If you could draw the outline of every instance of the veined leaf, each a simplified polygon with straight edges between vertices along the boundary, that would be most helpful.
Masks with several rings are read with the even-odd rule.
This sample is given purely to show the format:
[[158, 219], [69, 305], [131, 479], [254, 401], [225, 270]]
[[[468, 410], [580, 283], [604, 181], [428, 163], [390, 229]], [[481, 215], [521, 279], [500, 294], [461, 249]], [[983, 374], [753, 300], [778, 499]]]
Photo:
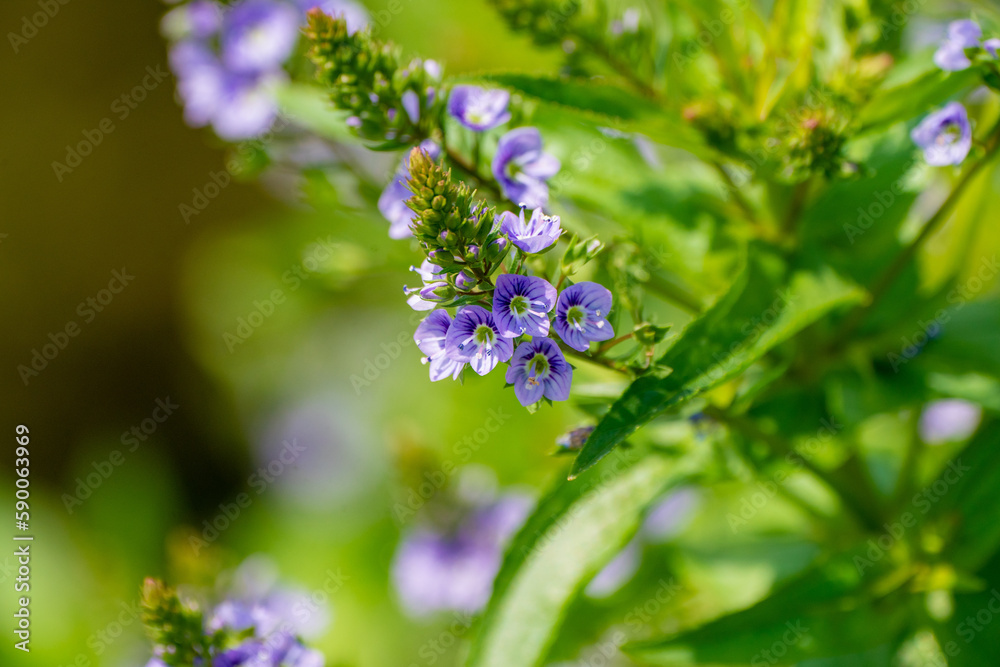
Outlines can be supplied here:
[[690, 470], [674, 460], [655, 454], [649, 454], [630, 464], [626, 456], [609, 460], [575, 483], [563, 482], [543, 501], [513, 541], [495, 583], [493, 595], [474, 640], [467, 667], [507, 667], [514, 665], [526, 667], [541, 664], [555, 636], [566, 609], [582, 586], [617, 554], [638, 528], [643, 510], [672, 485], [679, 483]]
[[577, 475], [604, 457], [640, 427], [665, 410], [676, 407], [740, 374], [771, 349], [814, 322], [836, 307], [861, 301], [864, 292], [826, 268], [796, 271], [786, 278], [783, 261], [760, 245], [750, 247], [746, 265], [728, 292], [708, 311], [688, 327], [675, 345], [661, 358], [660, 363], [675, 370], [664, 379], [647, 376], [637, 379], [616, 403], [590, 436], [574, 465], [573, 475]]

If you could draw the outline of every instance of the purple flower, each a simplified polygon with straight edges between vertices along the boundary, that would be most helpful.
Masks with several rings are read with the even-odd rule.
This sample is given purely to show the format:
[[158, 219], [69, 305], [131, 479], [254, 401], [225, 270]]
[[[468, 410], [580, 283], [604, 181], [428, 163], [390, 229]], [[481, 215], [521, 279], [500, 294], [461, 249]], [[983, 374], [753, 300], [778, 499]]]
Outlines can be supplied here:
[[965, 108], [959, 102], [951, 102], [942, 109], [929, 115], [911, 132], [911, 138], [923, 151], [927, 163], [933, 166], [958, 165], [963, 161], [970, 151], [972, 143], [972, 135], [971, 128]]
[[556, 289], [544, 279], [514, 274], [503, 274], [497, 277], [493, 300], [494, 319], [501, 336], [514, 337], [524, 334], [543, 337], [548, 335], [550, 323], [547, 315], [554, 307], [557, 295]]
[[245, 0], [234, 5], [225, 17], [220, 38], [220, 43], [223, 62], [229, 70], [236, 72], [257, 73], [279, 69], [292, 51], [298, 39], [299, 21], [298, 12], [289, 4], [272, 0]]
[[539, 253], [553, 245], [563, 232], [560, 226], [560, 217], [545, 215], [541, 208], [536, 208], [532, 213], [530, 220], [525, 222], [523, 207], [517, 216], [507, 210], [499, 215], [499, 225], [501, 230], [518, 248], [527, 253]]
[[562, 352], [554, 341], [548, 338], [535, 338], [519, 344], [506, 374], [506, 381], [514, 385], [516, 397], [523, 406], [528, 406], [538, 402], [544, 397], [554, 401], [568, 400], [572, 378], [572, 369], [565, 359]]
[[499, 362], [504, 362], [511, 358], [513, 347], [510, 340], [501, 336], [496, 326], [492, 313], [479, 306], [466, 306], [458, 310], [454, 321], [447, 334], [445, 345], [448, 356], [455, 361], [468, 362], [476, 373], [482, 376], [494, 369]]
[[[381, 194], [378, 203], [379, 210], [390, 223], [389, 237], [396, 239], [402, 239], [412, 236], [411, 224], [414, 219], [414, 212], [406, 206], [406, 202], [412, 195], [406, 184], [410, 176], [408, 168], [408, 158], [404, 157], [392, 181]], [[435, 161], [440, 155], [440, 147], [431, 140], [426, 140], [419, 146]]]
[[436, 310], [428, 315], [418, 326], [414, 335], [414, 340], [418, 347], [426, 356], [422, 361], [430, 364], [430, 381], [437, 381], [450, 376], [454, 379], [458, 379], [465, 367], [464, 363], [449, 358], [446, 352], [446, 341], [449, 331], [453, 324], [451, 316], [444, 310]]
[[969, 67], [971, 62], [965, 53], [966, 49], [978, 47], [982, 32], [980, 26], [973, 21], [968, 19], [953, 22], [949, 25], [948, 36], [936, 52], [934, 56], [934, 62], [944, 71], [960, 71]]
[[[440, 272], [440, 267], [425, 259], [419, 268], [411, 266], [410, 270], [416, 272], [421, 278], [424, 286], [432, 284], [443, 284], [446, 276]], [[437, 306], [433, 300], [424, 300], [421, 295], [422, 288], [416, 288], [404, 287], [404, 291], [408, 296], [407, 302], [413, 310], [420, 311], [431, 310]]]
[[454, 284], [457, 289], [461, 291], [469, 291], [478, 284], [478, 282], [474, 275], [467, 270], [463, 269], [456, 274], [454, 280]]
[[982, 411], [978, 405], [959, 399], [944, 399], [928, 404], [921, 415], [919, 422], [919, 432], [922, 439], [929, 444], [940, 444], [946, 442], [963, 440], [970, 436], [976, 429], [981, 421]]
[[410, 120], [414, 124], [419, 123], [421, 112], [421, 103], [419, 94], [412, 90], [406, 90], [401, 97], [401, 102]]
[[683, 487], [667, 494], [656, 502], [648, 512], [641, 528], [641, 533], [646, 542], [660, 542], [668, 540], [683, 530], [689, 522], [700, 501], [700, 497], [695, 487]]
[[163, 18], [161, 22], [161, 29], [164, 35], [173, 41], [177, 41], [190, 38], [200, 40], [209, 39], [217, 33], [221, 26], [223, 13], [220, 5], [212, 0], [192, 0], [192, 2], [177, 7], [169, 11]]
[[589, 583], [585, 592], [588, 597], [599, 599], [609, 597], [622, 588], [637, 572], [641, 563], [642, 549], [642, 542], [637, 538], [630, 541]]
[[998, 58], [998, 52], [1000, 52], [1000, 38], [992, 38], [983, 42], [982, 46], [990, 55], [994, 59]]
[[561, 339], [569, 346], [580, 351], [587, 351], [591, 342], [608, 340], [614, 337], [614, 330], [606, 318], [612, 306], [612, 296], [609, 290], [595, 282], [581, 282], [568, 287], [560, 294], [557, 302], [554, 324]]
[[449, 610], [471, 613], [479, 611], [489, 599], [494, 579], [500, 567], [505, 546], [527, 516], [533, 503], [530, 498], [519, 494], [508, 494], [467, 511], [451, 531], [429, 526], [418, 528], [405, 537], [394, 559], [392, 570], [393, 582], [404, 606], [411, 614], [420, 616], [439, 611]]
[[555, 157], [542, 151], [542, 141], [539, 131], [532, 127], [521, 127], [508, 132], [500, 139], [492, 166], [492, 170], [505, 195], [513, 202], [531, 208], [544, 207], [548, 202], [549, 190], [546, 181], [559, 171], [560, 163]]
[[464, 126], [478, 132], [483, 132], [494, 128], [510, 120], [511, 116], [508, 110], [509, 93], [503, 89], [489, 90], [476, 86], [460, 85], [453, 88], [448, 101], [448, 112]]

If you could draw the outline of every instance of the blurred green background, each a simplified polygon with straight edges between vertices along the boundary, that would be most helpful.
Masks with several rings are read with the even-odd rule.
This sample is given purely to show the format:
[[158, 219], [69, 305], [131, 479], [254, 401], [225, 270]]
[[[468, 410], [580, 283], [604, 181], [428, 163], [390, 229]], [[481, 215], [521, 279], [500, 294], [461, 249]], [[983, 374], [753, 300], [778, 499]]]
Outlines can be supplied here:
[[[264, 551], [275, 559], [288, 579], [309, 590], [324, 590], [332, 580], [333, 626], [319, 645], [332, 665], [452, 664], [456, 650], [428, 648], [452, 623], [446, 616], [418, 622], [404, 616], [389, 586], [388, 569], [401, 529], [396, 510], [426, 472], [446, 462], [486, 464], [496, 471], [498, 485], [543, 488], [565, 465], [549, 455], [554, 439], [581, 419], [563, 404], [530, 417], [495, 378], [429, 384], [410, 335], [417, 320], [401, 298], [413, 253], [386, 238], [386, 223], [355, 193], [278, 171], [257, 182], [230, 182], [188, 223], [180, 213], [226, 164], [228, 150], [207, 131], [185, 127], [169, 75], [125, 114], [118, 100], [157, 68], [167, 72], [165, 46], [157, 27], [165, 6], [156, 2], [70, 0], [23, 44], [0, 47], [6, 101], [0, 108], [4, 150], [0, 151], [0, 296], [4, 330], [1, 417], [12, 449], [15, 424], [31, 428], [34, 552], [32, 576], [33, 649], [25, 665], [143, 665], [150, 651], [135, 610], [142, 576], [201, 583], [250, 554]], [[551, 72], [559, 59], [510, 34], [484, 2], [403, 0], [404, 9], [382, 32], [412, 52], [438, 59], [454, 74], [489, 69]], [[735, 539], [725, 555], [698, 546], [732, 537], [725, 523], [712, 523], [661, 556], [702, 590], [696, 603], [681, 594], [669, 603], [698, 614], [747, 604], [780, 577], [801, 567], [816, 551], [808, 542], [773, 540], [770, 554]], [[578, 616], [593, 620], [560, 650], [572, 656], [581, 645], [598, 641], [602, 624], [629, 608], [630, 590], [602, 613], [600, 602]], [[108, 118], [114, 127], [70, 173], [57, 174], [52, 165]], [[81, 330], [27, 383], [18, 370], [73, 321]], [[286, 439], [306, 448], [296, 462], [259, 492], [254, 471], [277, 458]], [[38, 1], [6, 0], [0, 13], [5, 31], [21, 32], [24, 18], [39, 12]], [[13, 549], [0, 550], [0, 614], [12, 613]], [[220, 520], [244, 491], [253, 498], [213, 540], [203, 522]], [[135, 278], [98, 311], [86, 299], [100, 299], [115, 270]], [[504, 417], [501, 429], [471, 450], [465, 441], [484, 425], [489, 409]], [[740, 488], [707, 501], [704, 511], [720, 516], [740, 498]], [[387, 178], [398, 156], [368, 163], [377, 181]], [[0, 642], [0, 664], [22, 664], [26, 657]], [[245, 341], [232, 342], [254, 311], [263, 315]], [[177, 405], [165, 420], [150, 426], [158, 401]], [[137, 444], [122, 435], [146, 423], [148, 437]], [[689, 316], [669, 310], [662, 315], [679, 329]], [[995, 228], [976, 238], [982, 248], [997, 244]], [[0, 466], [0, 485], [14, 489], [8, 466]], [[639, 576], [655, 588], [664, 569]], [[193, 549], [191, 537], [200, 533], [211, 544]], [[996, 217], [996, 200], [983, 214]]]

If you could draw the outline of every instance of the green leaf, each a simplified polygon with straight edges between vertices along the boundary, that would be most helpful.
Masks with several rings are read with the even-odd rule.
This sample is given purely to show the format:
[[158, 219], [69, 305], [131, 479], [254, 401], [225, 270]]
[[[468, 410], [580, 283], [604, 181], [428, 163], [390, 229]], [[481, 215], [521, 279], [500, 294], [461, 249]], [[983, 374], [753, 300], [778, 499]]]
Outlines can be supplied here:
[[913, 506], [922, 511], [928, 505], [934, 505], [933, 513], [929, 516], [930, 522], [954, 527], [954, 533], [947, 535], [945, 539], [950, 548], [950, 561], [967, 572], [976, 572], [1000, 547], [1000, 504], [995, 496], [1000, 485], [1000, 456], [997, 451], [1000, 446], [1000, 422], [994, 421], [983, 426], [966, 447], [946, 465], [937, 479], [913, 498]]
[[[670, 638], [633, 643], [624, 647], [625, 651], [647, 664], [669, 666], [702, 664], [739, 666], [765, 664], [791, 665], [809, 659], [861, 654], [896, 640], [909, 612], [905, 594], [894, 594], [879, 600], [870, 599], [864, 591], [868, 583], [877, 580], [891, 565], [883, 561], [872, 566], [876, 570], [856, 565], [856, 558], [865, 558], [865, 545], [819, 564], [801, 576], [784, 585], [758, 604]], [[859, 661], [844, 664], [866, 664]]]
[[528, 667], [541, 664], [555, 636], [567, 608], [583, 585], [617, 554], [638, 528], [643, 510], [671, 486], [680, 482], [689, 471], [687, 466], [657, 454], [650, 454], [631, 464], [623, 453], [573, 483], [562, 482], [544, 499], [513, 541], [495, 583], [493, 595], [472, 644], [467, 667], [506, 667], [513, 665]]
[[901, 85], [885, 89], [876, 94], [860, 114], [860, 121], [864, 132], [884, 125], [909, 120], [942, 104], [958, 93], [976, 84], [980, 78], [980, 72], [973, 67], [959, 72], [946, 72], [936, 69]]
[[677, 112], [664, 109], [653, 101], [616, 86], [592, 81], [550, 77], [541, 77], [519, 73], [501, 73], [482, 76], [479, 81], [498, 84], [540, 101], [578, 113], [599, 124], [607, 125], [620, 132], [638, 132], [657, 142], [687, 150], [697, 155], [710, 156], [715, 154], [713, 149], [706, 145], [701, 133], [684, 120]]
[[750, 247], [747, 263], [729, 291], [708, 311], [688, 327], [678, 341], [658, 362], [675, 370], [664, 379], [647, 376], [637, 379], [614, 405], [589, 438], [574, 465], [573, 475], [577, 475], [604, 457], [640, 427], [664, 411], [681, 405], [740, 374], [771, 349], [811, 324], [836, 307], [860, 301], [864, 293], [856, 286], [846, 282], [828, 268], [794, 271], [787, 279], [783, 261], [761, 245]]

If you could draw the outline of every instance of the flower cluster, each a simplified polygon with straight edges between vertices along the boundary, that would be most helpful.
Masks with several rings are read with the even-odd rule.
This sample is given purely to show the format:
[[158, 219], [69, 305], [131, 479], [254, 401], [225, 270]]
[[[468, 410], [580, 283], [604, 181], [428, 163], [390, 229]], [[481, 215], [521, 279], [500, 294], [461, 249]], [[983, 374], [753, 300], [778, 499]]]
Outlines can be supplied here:
[[[608, 340], [615, 335], [607, 317], [613, 303], [610, 291], [595, 282], [582, 282], [571, 285], [559, 293], [546, 279], [524, 273], [523, 258], [546, 251], [554, 245], [562, 233], [559, 217], [547, 215], [537, 208], [527, 221], [523, 207], [517, 216], [507, 211], [492, 216], [485, 213], [473, 215], [481, 209], [466, 209], [475, 225], [458, 214], [450, 225], [439, 227], [436, 214], [425, 223], [423, 215], [447, 210], [426, 207], [427, 196], [415, 194], [410, 205], [422, 215], [413, 230], [428, 252], [428, 260], [418, 271], [424, 280], [424, 287], [409, 289], [412, 307], [421, 311], [436, 304], [457, 306], [454, 318], [443, 309], [433, 310], [417, 328], [413, 338], [430, 366], [430, 379], [459, 378], [467, 364], [479, 375], [485, 375], [502, 363], [509, 363], [505, 377], [523, 406], [531, 406], [544, 399], [555, 401], [568, 399], [573, 370], [558, 343], [549, 337], [553, 330], [565, 346], [580, 352], [587, 351], [591, 342]], [[416, 172], [409, 185], [416, 194], [429, 187], [418, 175], [429, 171], [434, 182], [444, 184], [434, 199], [448, 196], [450, 179], [419, 149], [411, 159], [411, 171]], [[500, 260], [511, 245], [522, 260], [511, 260], [509, 269], [493, 277], [493, 272], [504, 267]], [[486, 246], [474, 246], [466, 240], [471, 232], [473, 241]], [[441, 245], [443, 238], [454, 245]]]
[[330, 622], [326, 608], [314, 603], [307, 593], [277, 586], [274, 569], [269, 562], [258, 558], [250, 558], [238, 568], [223, 600], [206, 608], [198, 601], [185, 598], [156, 580], [148, 578], [144, 584], [142, 605], [144, 620], [154, 639], [154, 655], [145, 667], [187, 666], [240, 667], [323, 667], [325, 660], [321, 653], [306, 646], [301, 638], [316, 636]]
[[320, 7], [309, 12], [306, 34], [311, 43], [309, 56], [317, 67], [319, 80], [329, 89], [331, 100], [336, 108], [350, 112], [347, 122], [357, 136], [365, 139], [389, 143], [389, 147], [405, 145], [428, 137], [437, 124], [437, 117], [442, 101], [438, 91], [442, 69], [435, 61], [416, 58], [403, 65], [399, 48], [390, 44], [376, 41], [368, 30], [352, 31], [348, 21], [325, 14]]
[[283, 65], [294, 50], [305, 11], [317, 6], [345, 15], [346, 23], [356, 30], [368, 20], [366, 12], [350, 0], [242, 0], [228, 6], [212, 0], [193, 0], [170, 11], [163, 19], [162, 30], [171, 41], [170, 64], [177, 78], [178, 95], [183, 103], [186, 123], [196, 127], [211, 125], [219, 136], [228, 140], [238, 140], [259, 135], [270, 128], [279, 112], [273, 89], [286, 78]]
[[[972, 130], [965, 107], [961, 103], [952, 102], [927, 117], [911, 132], [912, 139], [923, 152], [927, 163], [933, 166], [960, 165], [965, 159], [972, 148]], [[961, 20], [950, 23], [947, 36], [935, 53], [934, 60], [938, 67], [945, 71], [962, 71], [973, 65], [973, 58], [997, 62], [1000, 39], [993, 38], [982, 41], [982, 28], [972, 20]]]

